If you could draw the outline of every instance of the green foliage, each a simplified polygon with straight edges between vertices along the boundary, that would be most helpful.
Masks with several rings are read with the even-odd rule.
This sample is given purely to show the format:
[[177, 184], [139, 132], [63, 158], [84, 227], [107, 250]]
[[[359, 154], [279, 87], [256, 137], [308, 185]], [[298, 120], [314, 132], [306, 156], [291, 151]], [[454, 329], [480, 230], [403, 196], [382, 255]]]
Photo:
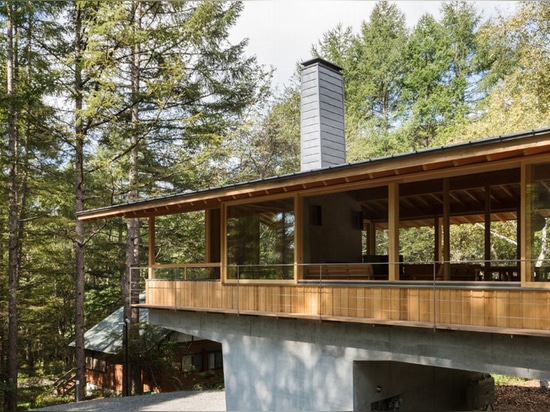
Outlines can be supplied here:
[[280, 96], [270, 97], [248, 115], [246, 120], [236, 132], [233, 142], [227, 149], [224, 165], [224, 170], [229, 172], [223, 178], [220, 183], [230, 183], [247, 181], [290, 173], [299, 168], [300, 134], [300, 94], [293, 88], [289, 87], [284, 90]]
[[18, 410], [38, 409], [58, 405], [69, 403], [74, 401], [74, 395], [58, 396], [54, 394], [54, 391], [51, 385], [46, 384], [36, 381], [27, 381], [22, 386], [18, 393], [19, 397], [18, 402]]
[[[68, 345], [74, 338], [75, 300], [75, 179], [79, 160], [83, 161], [85, 207], [90, 209], [128, 200], [134, 190], [147, 197], [202, 187], [209, 181], [215, 184], [226, 176], [215, 162], [225, 154], [245, 113], [265, 92], [270, 78], [254, 57], [245, 56], [246, 40], [230, 43], [229, 33], [243, 7], [241, 2], [101, 2], [2, 2], [0, 9], [0, 26], [6, 30], [8, 4], [11, 9], [18, 36], [13, 52], [17, 62], [17, 86], [9, 99], [4, 89], [0, 101], [0, 130], [6, 136], [8, 111], [15, 107], [20, 144], [17, 156], [21, 199], [21, 243], [19, 298], [19, 368], [31, 376], [46, 371], [62, 372], [71, 368], [73, 354]], [[126, 225], [122, 220], [87, 223], [84, 241], [86, 245], [86, 328], [90, 327], [121, 304], [120, 290], [124, 272]], [[2, 192], [0, 205], [1, 249], [0, 318], [7, 325], [7, 195]], [[181, 224], [189, 237], [188, 248], [175, 257], [197, 261], [204, 232], [200, 232], [200, 220]], [[0, 78], [5, 88], [7, 46], [4, 35], [0, 44]], [[0, 182], [7, 186], [8, 157], [2, 144]], [[137, 183], [127, 173], [136, 164], [127, 156], [135, 150], [138, 160]], [[78, 45], [83, 54], [75, 53], [74, 35], [78, 32], [81, 36]], [[76, 118], [82, 119], [80, 135], [73, 133]], [[6, 331], [0, 332], [0, 347], [7, 348]], [[75, 149], [80, 138], [84, 143], [83, 159]], [[168, 240], [177, 251], [178, 231]], [[4, 348], [0, 355], [2, 371], [7, 355]], [[76, 98], [82, 98], [82, 109], [74, 108]], [[138, 88], [134, 86], [136, 66], [139, 70]], [[74, 81], [80, 68], [82, 77], [81, 85]]]
[[400, 116], [399, 107], [402, 91], [400, 84], [403, 75], [404, 63], [404, 50], [407, 36], [404, 14], [393, 4], [383, 1], [376, 4], [369, 21], [363, 23], [360, 32], [353, 40], [349, 52], [351, 56], [345, 59], [344, 73], [346, 84], [346, 106], [349, 113], [354, 113], [350, 125], [356, 133], [349, 136], [350, 160], [359, 160], [362, 156], [356, 153], [354, 146], [358, 145], [369, 151], [364, 154], [370, 157], [377, 157], [396, 150], [393, 139], [388, 137], [397, 124]]
[[[253, 57], [244, 56], [245, 41], [235, 44], [228, 43], [229, 29], [235, 22], [242, 8], [240, 2], [156, 2], [141, 12], [142, 26], [137, 30], [132, 23], [136, 11], [131, 3], [101, 4], [90, 18], [90, 38], [84, 59], [91, 81], [96, 86], [87, 90], [85, 115], [93, 120], [101, 134], [98, 156], [89, 159], [94, 168], [110, 174], [109, 181], [113, 183], [113, 202], [128, 200], [127, 172], [130, 168], [131, 158], [125, 154], [137, 148], [139, 163], [139, 191], [147, 197], [197, 188], [216, 177], [212, 175], [211, 167], [222, 152], [220, 148], [234, 136], [231, 132], [240, 124], [243, 113], [263, 92], [264, 73]], [[133, 85], [132, 71], [128, 70], [129, 58], [135, 47], [139, 47], [139, 92]], [[139, 121], [131, 112], [135, 109], [139, 110]]]
[[447, 55], [449, 47], [449, 42], [445, 32], [445, 28], [430, 15], [423, 15], [408, 40], [405, 54], [408, 68], [403, 79], [403, 98], [402, 103], [410, 114], [410, 118], [403, 128], [413, 150], [430, 146], [450, 108], [446, 94], [445, 76], [449, 65]]
[[550, 107], [548, 103], [550, 96], [550, 52], [548, 48], [548, 38], [550, 34], [550, 4], [546, 2], [522, 2], [517, 12], [508, 18], [501, 17], [496, 22], [485, 25], [479, 30], [483, 53], [491, 64], [482, 84], [489, 92], [480, 109], [482, 115], [479, 120], [464, 127], [463, 134], [466, 138], [475, 138], [509, 133], [513, 131], [527, 130], [550, 125]]
[[206, 262], [205, 254], [205, 223], [204, 212], [196, 212], [177, 215], [164, 216], [156, 219], [155, 228], [156, 232], [164, 234], [156, 242], [156, 260], [159, 264], [196, 263]]
[[495, 381], [495, 385], [515, 385], [524, 383], [527, 379], [523, 378], [515, 377], [506, 375], [492, 374], [491, 376], [493, 377]]
[[434, 229], [427, 227], [420, 227], [418, 228], [409, 228], [405, 230], [400, 230], [400, 254], [402, 254], [404, 262], [428, 263], [434, 261], [434, 254], [433, 245], [435, 244], [434, 233]]

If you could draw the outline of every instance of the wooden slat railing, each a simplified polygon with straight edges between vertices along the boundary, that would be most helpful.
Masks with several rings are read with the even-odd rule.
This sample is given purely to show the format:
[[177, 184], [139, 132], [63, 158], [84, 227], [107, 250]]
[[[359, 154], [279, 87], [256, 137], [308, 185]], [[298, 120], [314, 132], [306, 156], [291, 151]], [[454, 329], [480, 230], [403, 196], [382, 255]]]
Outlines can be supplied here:
[[280, 316], [351, 322], [395, 324], [407, 326], [452, 329], [479, 330], [498, 333], [550, 336], [550, 289], [523, 289], [516, 285], [505, 286], [501, 283], [495, 288], [488, 284], [464, 285], [452, 285], [448, 282], [437, 284], [412, 284], [412, 282], [355, 284], [351, 285], [323, 283], [282, 285], [209, 282], [176, 281], [152, 279], [146, 283], [146, 307], [194, 310], [272, 316]]

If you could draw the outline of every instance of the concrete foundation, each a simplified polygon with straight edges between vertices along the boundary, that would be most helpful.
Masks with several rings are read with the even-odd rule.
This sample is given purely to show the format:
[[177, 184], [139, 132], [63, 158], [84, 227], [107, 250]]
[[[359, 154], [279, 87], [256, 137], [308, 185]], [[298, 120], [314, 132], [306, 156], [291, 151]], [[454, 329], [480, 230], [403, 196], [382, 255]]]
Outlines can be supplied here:
[[497, 373], [545, 380], [550, 378], [550, 340], [539, 337], [522, 337], [484, 333], [453, 331], [436, 331], [429, 329], [332, 322], [223, 314], [170, 311], [149, 309], [149, 323], [222, 343], [227, 410], [257, 411], [294, 410], [390, 410], [388, 404], [399, 400], [403, 406], [401, 410], [465, 410], [472, 404], [470, 384], [479, 381], [484, 373]]

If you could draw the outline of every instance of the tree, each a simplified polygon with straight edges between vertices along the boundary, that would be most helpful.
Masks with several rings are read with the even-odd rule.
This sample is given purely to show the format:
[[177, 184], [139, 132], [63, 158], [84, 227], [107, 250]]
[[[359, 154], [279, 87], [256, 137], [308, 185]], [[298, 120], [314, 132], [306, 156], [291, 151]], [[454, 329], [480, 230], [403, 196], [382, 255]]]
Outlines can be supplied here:
[[281, 96], [275, 97], [266, 102], [267, 107], [259, 106], [257, 111], [253, 111], [249, 118], [237, 132], [238, 136], [228, 150], [227, 159], [223, 167], [228, 171], [225, 183], [232, 183], [253, 180], [295, 172], [300, 169], [300, 94], [295, 88], [287, 87]]
[[[211, 163], [216, 157], [220, 143], [231, 136], [229, 132], [237, 126], [242, 113], [258, 96], [263, 74], [255, 59], [244, 56], [245, 41], [233, 46], [228, 41], [228, 29], [235, 21], [242, 7], [241, 3], [190, 2], [178, 3], [161, 2], [101, 3], [86, 7], [87, 17], [80, 20], [80, 32], [87, 36], [79, 41], [85, 45], [78, 51], [81, 73], [86, 78], [76, 82], [74, 89], [80, 84], [87, 87], [75, 94], [77, 137], [75, 147], [78, 167], [85, 163], [116, 169], [121, 185], [113, 191], [112, 201], [136, 201], [141, 197], [197, 187], [208, 176]], [[126, 269], [121, 281], [126, 316], [137, 323], [137, 309], [129, 309], [138, 302], [139, 284], [139, 252], [141, 241], [139, 220], [129, 219], [127, 229]], [[78, 160], [85, 141], [93, 135], [96, 139], [92, 144], [102, 147], [100, 157]], [[78, 247], [84, 239], [77, 222], [77, 263], [80, 259]], [[77, 212], [81, 210], [82, 204], [77, 204]], [[132, 328], [137, 339], [138, 329]]]
[[[83, 76], [83, 53], [86, 40], [84, 36], [83, 18], [86, 7], [79, 3], [75, 3], [73, 12], [74, 36], [73, 40], [74, 52], [74, 81], [73, 85], [74, 97], [74, 137], [73, 141], [74, 155], [75, 185], [75, 213], [84, 211], [84, 153], [87, 130], [84, 123], [83, 113], [84, 105], [84, 88], [85, 80]], [[85, 358], [84, 335], [85, 329], [84, 320], [84, 295], [85, 291], [84, 254], [85, 243], [84, 222], [76, 220], [74, 242], [75, 252], [75, 275], [76, 279], [75, 298], [75, 355], [76, 375], [75, 398], [77, 402], [83, 400], [85, 395]]]
[[443, 17], [440, 23], [430, 15], [423, 15], [410, 35], [406, 49], [406, 70], [403, 80], [402, 104], [407, 114], [407, 119], [400, 133], [405, 136], [401, 140], [410, 142], [408, 149], [416, 150], [446, 143], [451, 138], [455, 139], [457, 128], [469, 120], [474, 113], [478, 102], [482, 96], [478, 84], [485, 68], [479, 55], [477, 43], [477, 28], [481, 19], [474, 5], [466, 2], [443, 3], [442, 9]]
[[488, 95], [480, 108], [480, 115], [478, 120], [464, 129], [469, 138], [510, 133], [509, 132], [532, 129], [550, 124], [550, 107], [548, 103], [550, 96], [550, 51], [548, 47], [548, 38], [550, 34], [550, 5], [546, 2], [522, 2], [515, 14], [509, 17], [499, 17], [496, 22], [484, 25], [481, 29], [480, 34], [484, 56], [490, 63], [490, 68], [483, 82]]
[[430, 15], [424, 15], [420, 19], [408, 41], [405, 53], [407, 70], [403, 78], [403, 86], [402, 103], [408, 114], [408, 121], [404, 126], [411, 149], [415, 149], [429, 147], [438, 133], [438, 129], [443, 125], [451, 106], [447, 94], [446, 80], [449, 67], [447, 56], [449, 44], [444, 27]]
[[391, 130], [396, 127], [399, 114], [399, 103], [401, 91], [400, 80], [403, 74], [402, 70], [404, 65], [404, 47], [406, 43], [407, 33], [404, 14], [393, 4], [383, 1], [376, 4], [370, 17], [370, 21], [362, 24], [360, 35], [356, 37], [353, 47], [353, 56], [352, 60], [356, 66], [345, 73], [349, 86], [346, 90], [356, 90], [347, 99], [351, 110], [357, 112], [361, 118], [360, 122], [362, 135], [370, 140], [374, 140], [380, 155], [389, 149], [387, 138]]
[[7, 376], [5, 395], [5, 409], [9, 411], [15, 411], [17, 407], [17, 349], [18, 327], [17, 297], [19, 286], [21, 246], [20, 240], [21, 234], [20, 219], [22, 211], [20, 207], [20, 197], [25, 196], [19, 174], [19, 142], [19, 132], [17, 124], [16, 93], [16, 72], [18, 68], [18, 61], [16, 53], [17, 19], [15, 15], [17, 11], [17, 6], [13, 4], [7, 4], [7, 34], [6, 38], [7, 44], [6, 94], [9, 101], [7, 110], [8, 126], [8, 147], [7, 151], [8, 163], [8, 191], [9, 195], [8, 214], [8, 231], [9, 235], [8, 248], [8, 353]]
[[476, 78], [480, 76], [484, 67], [477, 57], [478, 49], [477, 31], [481, 18], [474, 4], [464, 1], [454, 1], [450, 3], [442, 3], [443, 18], [441, 23], [446, 30], [449, 46], [448, 50], [449, 56], [449, 75], [450, 101], [452, 120], [459, 122], [464, 122], [475, 107], [475, 103], [478, 99]]
[[401, 112], [399, 106], [401, 91], [400, 81], [403, 75], [404, 59], [404, 48], [407, 37], [404, 14], [394, 5], [382, 0], [376, 4], [368, 22], [362, 22], [360, 34], [354, 35], [349, 28], [344, 29], [341, 25], [323, 35], [323, 39], [311, 49], [314, 55], [327, 59], [342, 67], [345, 80], [346, 140], [348, 161], [362, 160], [368, 157], [384, 155], [396, 151], [395, 143], [392, 138], [392, 131], [399, 126]]
[[[4, 382], [4, 405], [6, 410], [15, 410], [17, 406], [17, 389], [19, 362], [19, 330], [25, 327], [21, 322], [20, 300], [21, 296], [20, 283], [22, 276], [28, 278], [30, 244], [27, 240], [29, 222], [36, 217], [36, 199], [32, 190], [41, 179], [47, 178], [48, 164], [56, 156], [55, 146], [51, 140], [51, 131], [47, 123], [51, 118], [51, 112], [42, 99], [52, 88], [53, 82], [48, 79], [42, 45], [38, 40], [47, 30], [49, 25], [35, 18], [56, 8], [44, 4], [7, 2], [2, 5], [2, 21], [5, 25], [6, 33], [4, 45], [6, 69], [3, 73], [5, 82], [4, 98], [0, 105], [0, 110], [7, 121], [7, 128], [3, 130], [7, 143], [2, 149], [6, 152], [4, 166], [7, 171], [8, 205], [8, 253], [7, 261], [8, 283], [8, 320], [7, 375]], [[32, 358], [27, 356], [27, 360], [32, 364]], [[29, 350], [28, 344], [24, 349]]]
[[312, 55], [316, 57], [321, 57], [343, 68], [344, 70], [353, 68], [353, 61], [351, 61], [353, 54], [352, 48], [357, 37], [353, 34], [351, 27], [344, 28], [340, 22], [335, 28], [324, 33], [317, 45], [312, 46], [311, 51]]

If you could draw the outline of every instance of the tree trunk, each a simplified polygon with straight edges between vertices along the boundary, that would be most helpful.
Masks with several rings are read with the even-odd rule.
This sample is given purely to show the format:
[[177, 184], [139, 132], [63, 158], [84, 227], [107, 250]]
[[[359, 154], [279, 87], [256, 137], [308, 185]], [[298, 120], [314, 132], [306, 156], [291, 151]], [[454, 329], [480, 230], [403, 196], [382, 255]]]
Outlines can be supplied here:
[[[82, 38], [81, 27], [82, 21], [81, 6], [75, 2], [74, 18], [75, 22], [74, 42], [75, 68], [74, 88], [75, 94], [75, 122], [74, 126], [75, 140], [75, 208], [77, 213], [84, 210], [83, 192], [84, 148], [84, 132], [82, 120], [83, 94], [82, 68], [81, 64], [82, 54]], [[75, 230], [75, 274], [76, 278], [75, 305], [75, 356], [76, 378], [75, 398], [76, 402], [84, 400], [86, 383], [85, 376], [84, 318], [84, 223], [77, 219]]]
[[[141, 2], [132, 3], [132, 9], [134, 25], [134, 43], [132, 52], [131, 73], [132, 100], [131, 115], [131, 132], [129, 171], [130, 201], [137, 201], [139, 196], [138, 189], [139, 120], [139, 108], [138, 104], [140, 88], [140, 55], [141, 49], [139, 35], [141, 28]], [[126, 317], [130, 320], [129, 339], [136, 344], [139, 339], [139, 309], [131, 306], [139, 303], [139, 288], [140, 272], [138, 268], [139, 264], [140, 244], [140, 224], [139, 219], [128, 219], [127, 226], [126, 271], [127, 300], [128, 304], [125, 311]], [[131, 388], [129, 392], [141, 394], [143, 390], [141, 379], [141, 368], [135, 356], [131, 361], [127, 371], [131, 377]]]
[[7, 65], [6, 69], [7, 85], [7, 96], [9, 100], [8, 113], [8, 186], [9, 197], [8, 206], [8, 303], [8, 344], [7, 381], [5, 387], [5, 411], [15, 411], [17, 407], [17, 371], [18, 367], [17, 358], [18, 319], [17, 306], [17, 294], [19, 283], [19, 258], [20, 252], [19, 225], [18, 172], [18, 132], [16, 124], [16, 110], [14, 102], [15, 96], [15, 77], [16, 65], [15, 44], [14, 3], [7, 3]]

